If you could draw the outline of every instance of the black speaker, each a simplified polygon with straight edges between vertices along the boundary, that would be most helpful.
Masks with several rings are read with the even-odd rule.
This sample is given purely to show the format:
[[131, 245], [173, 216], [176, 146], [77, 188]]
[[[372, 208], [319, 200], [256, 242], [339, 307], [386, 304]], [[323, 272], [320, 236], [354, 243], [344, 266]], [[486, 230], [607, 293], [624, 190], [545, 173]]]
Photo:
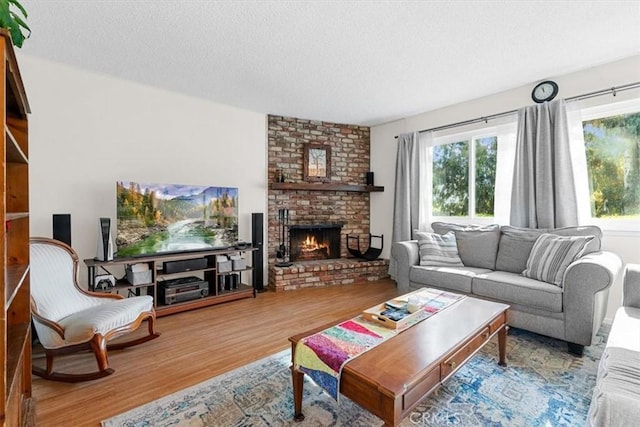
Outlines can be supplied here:
[[52, 220], [53, 224], [53, 239], [61, 241], [71, 246], [71, 231], [70, 214], [53, 214]]
[[370, 172], [366, 172], [366, 185], [371, 186], [375, 185], [374, 184], [374, 172], [368, 171]]
[[208, 264], [207, 258], [195, 258], [193, 259], [180, 260], [172, 261], [168, 261], [163, 263], [163, 272], [166, 274], [170, 274], [189, 271], [196, 270], [206, 269]]
[[263, 258], [264, 248], [263, 213], [252, 213], [252, 246], [256, 249], [252, 253], [252, 265], [253, 269], [252, 274], [252, 283], [255, 290], [262, 293], [264, 289]]

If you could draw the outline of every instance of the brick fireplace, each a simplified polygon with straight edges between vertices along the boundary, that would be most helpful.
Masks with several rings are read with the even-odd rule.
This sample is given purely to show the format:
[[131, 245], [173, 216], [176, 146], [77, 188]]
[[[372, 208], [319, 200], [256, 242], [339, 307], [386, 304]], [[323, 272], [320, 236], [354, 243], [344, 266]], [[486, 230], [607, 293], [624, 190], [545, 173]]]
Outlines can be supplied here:
[[[368, 191], [358, 191], [366, 183], [366, 172], [370, 170], [370, 151], [369, 128], [364, 126], [340, 124], [268, 115], [268, 219], [267, 242], [269, 269], [269, 289], [278, 291], [313, 286], [325, 286], [375, 280], [387, 277], [388, 260], [381, 260], [361, 262], [350, 257], [346, 247], [346, 234], [367, 236], [370, 231], [370, 197], [376, 197]], [[331, 154], [329, 181], [325, 183], [314, 183], [312, 187], [297, 184], [305, 184], [303, 165], [306, 144], [329, 146]], [[291, 244], [291, 255], [298, 258], [291, 267], [276, 267], [276, 254], [281, 237], [278, 213], [280, 209], [289, 209], [289, 239], [292, 235], [297, 239], [295, 248]], [[339, 228], [332, 247], [320, 248], [326, 230], [321, 228], [315, 242], [306, 240], [307, 234], [296, 238], [297, 232], [309, 231], [314, 226]], [[281, 174], [285, 184], [277, 187], [273, 184]], [[331, 255], [325, 256], [328, 251]]]

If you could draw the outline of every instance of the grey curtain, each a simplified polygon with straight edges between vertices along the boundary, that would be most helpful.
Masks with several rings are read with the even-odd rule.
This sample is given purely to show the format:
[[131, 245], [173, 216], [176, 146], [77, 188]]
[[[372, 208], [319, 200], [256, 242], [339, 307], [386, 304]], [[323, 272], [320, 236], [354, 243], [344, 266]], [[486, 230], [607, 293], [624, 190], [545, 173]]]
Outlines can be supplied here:
[[567, 122], [565, 101], [561, 99], [556, 101], [525, 107], [518, 111], [518, 126], [511, 206], [510, 224], [514, 226], [537, 228], [553, 228], [578, 225], [578, 213]]
[[[412, 239], [412, 231], [419, 227], [420, 176], [419, 136], [417, 132], [399, 135], [396, 163], [394, 206], [392, 244], [399, 241], [404, 241]], [[390, 277], [395, 277], [395, 262], [391, 256], [389, 270]]]

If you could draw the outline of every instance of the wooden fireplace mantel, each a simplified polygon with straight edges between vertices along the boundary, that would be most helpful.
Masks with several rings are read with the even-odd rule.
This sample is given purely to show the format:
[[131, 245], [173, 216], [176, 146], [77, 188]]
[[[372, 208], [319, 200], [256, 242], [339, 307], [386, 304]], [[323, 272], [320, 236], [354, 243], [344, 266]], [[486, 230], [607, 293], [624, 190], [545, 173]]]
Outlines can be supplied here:
[[356, 192], [360, 192], [364, 193], [369, 192], [384, 192], [384, 186], [352, 185], [333, 183], [292, 183], [272, 182], [268, 184], [270, 190], [288, 190], [293, 191], [297, 190], [312, 191], [335, 191]]

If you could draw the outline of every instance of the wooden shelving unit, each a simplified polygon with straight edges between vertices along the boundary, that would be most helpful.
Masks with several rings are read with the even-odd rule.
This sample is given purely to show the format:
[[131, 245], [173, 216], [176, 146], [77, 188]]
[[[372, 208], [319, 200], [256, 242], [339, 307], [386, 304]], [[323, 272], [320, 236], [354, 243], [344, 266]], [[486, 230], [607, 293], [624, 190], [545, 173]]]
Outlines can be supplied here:
[[[172, 254], [144, 256], [128, 258], [117, 258], [112, 261], [98, 261], [94, 259], [85, 259], [84, 261], [88, 268], [88, 280], [89, 290], [95, 291], [120, 292], [135, 294], [145, 294], [154, 296], [154, 306], [158, 317], [244, 298], [255, 297], [257, 290], [243, 282], [242, 274], [251, 271], [253, 267], [247, 266], [223, 271], [220, 267], [221, 260], [233, 254], [239, 254], [245, 259], [255, 248], [250, 247], [241, 249], [237, 248], [220, 249]], [[208, 282], [207, 295], [197, 296], [192, 299], [167, 303], [161, 299], [159, 289], [163, 281], [185, 276], [196, 276]], [[106, 289], [96, 289], [95, 277], [100, 274], [107, 273], [112, 273], [113, 268], [142, 263], [147, 264], [152, 272], [151, 283], [133, 285], [124, 280], [118, 280], [115, 287], [110, 287]], [[165, 263], [170, 262], [203, 259], [203, 267], [178, 272], [166, 273], [164, 267]], [[226, 287], [221, 281], [228, 275], [237, 275], [237, 281], [235, 285]]]
[[35, 417], [31, 392], [31, 343], [29, 257], [29, 207], [28, 114], [30, 110], [9, 34], [6, 30], [0, 30], [0, 46], [3, 76], [0, 80], [0, 89], [5, 103], [1, 117], [3, 130], [3, 159], [0, 176], [2, 181], [3, 195], [0, 216], [4, 224], [0, 232], [3, 243], [0, 249], [2, 256], [0, 283], [3, 293], [1, 314], [2, 318], [0, 361], [3, 371], [0, 393], [2, 404], [0, 408], [0, 426], [16, 426], [33, 425]]
[[308, 191], [333, 191], [356, 192], [384, 192], [384, 186], [351, 185], [330, 183], [289, 183], [273, 182], [269, 184], [269, 189], [274, 190], [288, 190], [293, 191], [297, 190]]

